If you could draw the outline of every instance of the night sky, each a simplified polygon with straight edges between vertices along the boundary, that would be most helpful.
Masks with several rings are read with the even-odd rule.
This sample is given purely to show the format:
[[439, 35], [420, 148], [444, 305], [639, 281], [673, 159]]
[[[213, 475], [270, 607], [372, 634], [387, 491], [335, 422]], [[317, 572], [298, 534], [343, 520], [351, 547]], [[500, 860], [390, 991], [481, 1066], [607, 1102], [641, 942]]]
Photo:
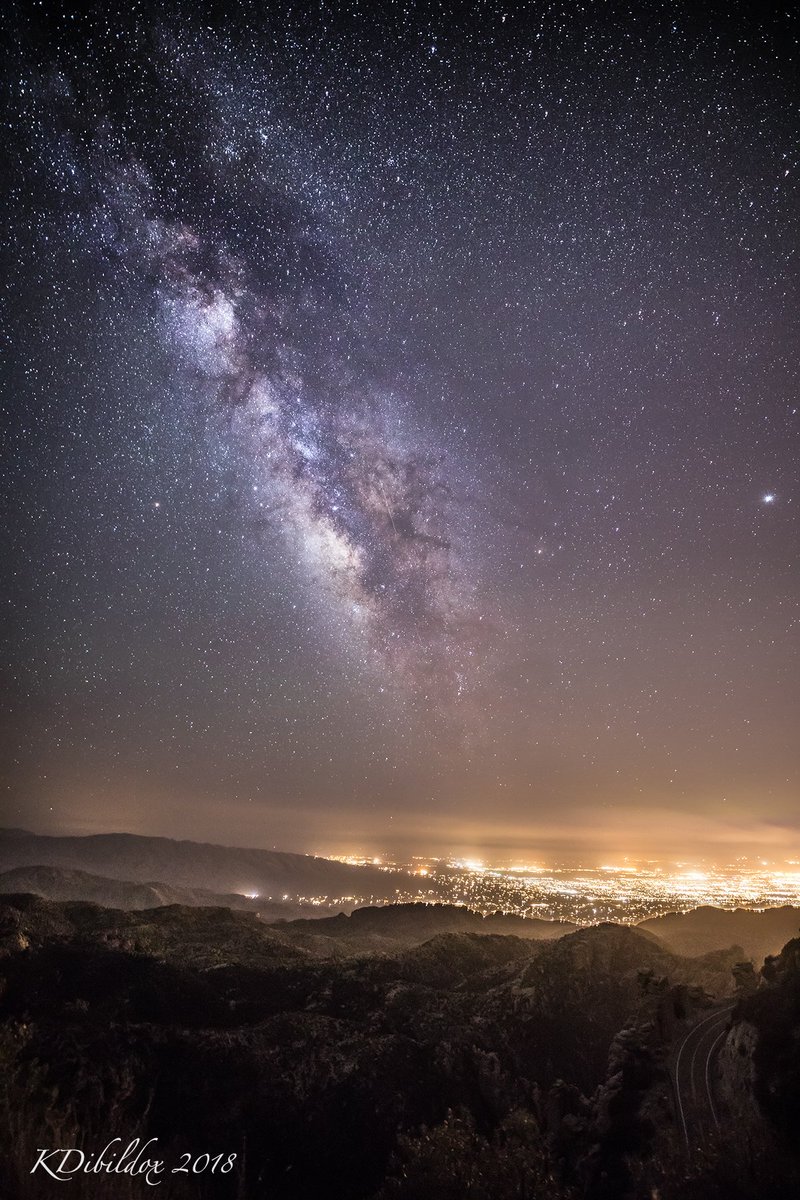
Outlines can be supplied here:
[[128, 831], [315, 852], [466, 853], [547, 861], [800, 855], [798, 599], [798, 19], [757, 14], [758, 6], [475, 5], [471, 14], [412, 4], [67, 7], [47, 0], [6, 9], [2, 322], [5, 684], [2, 823], [48, 832]]

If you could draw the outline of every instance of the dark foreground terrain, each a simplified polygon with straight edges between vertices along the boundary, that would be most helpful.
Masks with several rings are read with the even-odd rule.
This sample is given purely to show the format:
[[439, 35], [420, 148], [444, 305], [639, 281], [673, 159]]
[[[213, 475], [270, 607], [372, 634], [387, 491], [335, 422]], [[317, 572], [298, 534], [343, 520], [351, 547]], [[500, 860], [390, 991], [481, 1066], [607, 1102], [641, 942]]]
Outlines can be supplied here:
[[[461, 911], [425, 907], [373, 910], [331, 922], [266, 924], [253, 913], [179, 905], [129, 912], [23, 894], [0, 897], [0, 1196], [9, 1200], [160, 1197], [391, 1200], [560, 1200], [633, 1198], [759, 1200], [799, 1195], [796, 1150], [800, 1103], [800, 940], [792, 941], [757, 974], [739, 946], [681, 958], [653, 933], [610, 925], [569, 932], [523, 925], [516, 931]], [[66, 1183], [31, 1170], [42, 1148], [75, 1147], [94, 1154], [114, 1139], [154, 1138], [167, 1171], [188, 1161], [190, 1173], [164, 1174], [155, 1188], [132, 1175], [77, 1174]], [[690, 1061], [679, 1053], [683, 1044], [701, 1047]]]

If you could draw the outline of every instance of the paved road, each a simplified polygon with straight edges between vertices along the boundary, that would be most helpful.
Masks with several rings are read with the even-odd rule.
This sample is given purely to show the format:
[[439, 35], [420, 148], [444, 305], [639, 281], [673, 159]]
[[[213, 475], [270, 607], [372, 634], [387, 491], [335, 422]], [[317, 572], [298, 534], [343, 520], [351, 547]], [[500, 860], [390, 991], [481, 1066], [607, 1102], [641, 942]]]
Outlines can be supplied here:
[[729, 1017], [735, 1005], [726, 1002], [702, 1018], [679, 1040], [674, 1054], [672, 1071], [679, 1129], [685, 1142], [687, 1153], [702, 1143], [719, 1125], [719, 1104], [715, 1097], [714, 1078], [715, 1058], [729, 1025]]

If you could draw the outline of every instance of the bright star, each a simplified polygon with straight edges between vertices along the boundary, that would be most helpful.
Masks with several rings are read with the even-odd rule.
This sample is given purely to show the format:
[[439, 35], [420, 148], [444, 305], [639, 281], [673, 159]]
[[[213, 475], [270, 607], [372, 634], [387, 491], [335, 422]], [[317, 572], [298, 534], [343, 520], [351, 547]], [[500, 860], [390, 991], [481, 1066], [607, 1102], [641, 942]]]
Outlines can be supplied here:
[[763, 503], [768, 504], [774, 503], [776, 498], [775, 494], [771, 493], [768, 493], [763, 496]]

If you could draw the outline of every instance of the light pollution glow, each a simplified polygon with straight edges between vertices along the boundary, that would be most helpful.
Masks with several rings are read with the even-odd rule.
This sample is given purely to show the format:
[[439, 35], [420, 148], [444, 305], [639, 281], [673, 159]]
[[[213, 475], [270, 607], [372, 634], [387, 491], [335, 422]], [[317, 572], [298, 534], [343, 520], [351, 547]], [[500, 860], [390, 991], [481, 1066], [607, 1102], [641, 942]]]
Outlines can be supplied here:
[[462, 904], [485, 914], [499, 910], [518, 915], [591, 923], [608, 919], [630, 923], [674, 911], [686, 911], [703, 905], [726, 909], [745, 908], [755, 910], [784, 905], [800, 905], [800, 863], [793, 861], [752, 866], [739, 862], [726, 867], [698, 867], [684, 863], [626, 863], [595, 868], [547, 867], [536, 864], [489, 865], [477, 860], [414, 858], [411, 863], [399, 863], [355, 854], [335, 856], [337, 860], [354, 865], [379, 866], [390, 872], [412, 872], [420, 881], [419, 889], [397, 888], [397, 901], [435, 901]]

